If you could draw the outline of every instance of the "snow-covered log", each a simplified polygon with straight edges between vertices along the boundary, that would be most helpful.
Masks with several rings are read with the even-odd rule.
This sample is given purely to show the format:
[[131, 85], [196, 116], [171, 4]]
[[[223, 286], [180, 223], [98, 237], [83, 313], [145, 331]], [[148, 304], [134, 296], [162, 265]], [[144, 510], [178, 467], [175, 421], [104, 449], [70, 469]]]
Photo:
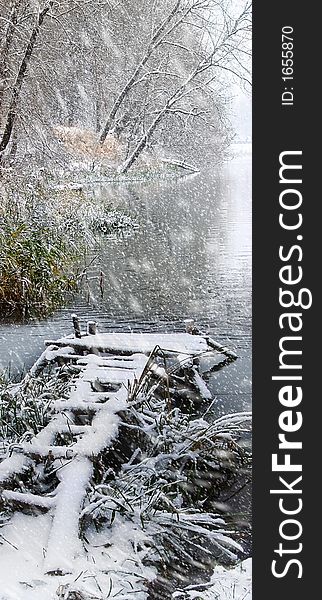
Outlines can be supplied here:
[[60, 482], [57, 488], [55, 505], [55, 509], [52, 526], [48, 542], [45, 564], [45, 573], [72, 573], [75, 558], [84, 552], [83, 546], [79, 536], [79, 517], [88, 485], [90, 481], [92, 473], [92, 466], [91, 461], [86, 458], [77, 458], [71, 463], [65, 466], [57, 472]]

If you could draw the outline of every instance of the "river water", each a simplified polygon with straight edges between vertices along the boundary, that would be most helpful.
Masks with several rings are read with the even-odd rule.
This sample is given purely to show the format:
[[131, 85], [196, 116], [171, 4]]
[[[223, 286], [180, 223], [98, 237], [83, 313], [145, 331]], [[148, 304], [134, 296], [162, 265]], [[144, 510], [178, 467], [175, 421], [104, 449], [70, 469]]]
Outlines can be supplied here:
[[[201, 329], [206, 330], [218, 341], [235, 350], [239, 359], [215, 374], [210, 383], [216, 398], [217, 413], [250, 409], [251, 385], [251, 157], [249, 146], [241, 146], [235, 156], [218, 169], [183, 178], [178, 181], [171, 179], [157, 182], [96, 186], [92, 193], [100, 195], [133, 217], [140, 227], [130, 236], [103, 237], [94, 252], [95, 259], [88, 269], [89, 291], [76, 297], [71, 304], [45, 320], [23, 323], [0, 323], [0, 370], [10, 367], [13, 374], [31, 366], [44, 347], [44, 341], [71, 332], [71, 313], [76, 312], [84, 323], [88, 319], [97, 320], [100, 331], [153, 331], [167, 332], [184, 330], [184, 319], [193, 318]], [[104, 293], [102, 298], [99, 283], [99, 274], [104, 272]]]

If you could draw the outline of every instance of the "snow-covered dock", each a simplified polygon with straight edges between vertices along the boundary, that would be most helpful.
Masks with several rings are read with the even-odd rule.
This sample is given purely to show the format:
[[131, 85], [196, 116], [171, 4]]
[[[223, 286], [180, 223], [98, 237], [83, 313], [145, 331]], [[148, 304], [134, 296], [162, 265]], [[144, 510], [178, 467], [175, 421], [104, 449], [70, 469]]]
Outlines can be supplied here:
[[[20, 441], [8, 448], [7, 455], [0, 464], [0, 486], [3, 506], [10, 505], [12, 511], [35, 512], [35, 519], [40, 519], [39, 513], [46, 513], [49, 519], [46, 523], [47, 535], [40, 568], [45, 578], [52, 576], [62, 578], [75, 573], [75, 560], [80, 565], [87, 561], [83, 540], [80, 535], [80, 518], [84, 511], [85, 498], [100, 459], [114, 444], [118, 435], [123, 413], [136, 405], [139, 393], [149, 388], [150, 398], [162, 380], [166, 396], [166, 405], [170, 411], [174, 396], [184, 399], [188, 393], [194, 393], [206, 401], [211, 399], [210, 391], [200, 373], [199, 364], [201, 357], [211, 355], [214, 363], [235, 359], [235, 355], [204, 335], [198, 334], [191, 324], [186, 325], [190, 333], [156, 334], [98, 333], [95, 323], [88, 323], [86, 332], [81, 331], [78, 320], [74, 316], [74, 334], [57, 340], [46, 342], [47, 348], [20, 384], [11, 386], [10, 393], [12, 397], [27, 389], [40, 374], [55, 365], [66, 370], [69, 379], [63, 393], [50, 399], [50, 416], [46, 425], [35, 435], [27, 432]], [[16, 561], [18, 551], [15, 542], [8, 539], [8, 550]], [[184, 374], [184, 378], [170, 379], [179, 366]], [[227, 422], [228, 430], [233, 430], [240, 416]], [[235, 546], [232, 540], [228, 545]]]
[[[10, 456], [0, 463], [0, 485], [15, 473], [24, 470], [30, 457], [54, 458], [89, 457], [97, 454], [106, 448], [116, 434], [119, 419], [117, 413], [124, 409], [131, 393], [139, 383], [146, 369], [158, 378], [163, 376], [165, 372], [154, 360], [157, 356], [170, 357], [183, 365], [187, 363], [192, 369], [194, 382], [200, 394], [208, 398], [209, 392], [194, 367], [189, 363], [189, 359], [212, 353], [223, 359], [227, 357], [234, 359], [236, 355], [204, 335], [188, 333], [155, 334], [145, 333], [97, 333], [96, 325], [89, 321], [86, 332], [80, 331], [78, 322], [74, 316], [74, 333], [58, 340], [46, 342], [46, 349], [27, 374], [25, 381], [36, 376], [51, 363], [73, 363], [77, 372], [67, 398], [55, 400], [52, 407], [53, 417], [49, 423], [37, 436], [13, 448]], [[62, 445], [55, 442], [58, 435], [64, 435], [67, 439], [66, 444]], [[76, 425], [75, 420], [79, 421], [82, 414], [84, 422], [90, 420], [90, 424]], [[28, 503], [32, 503], [32, 499], [28, 496]], [[20, 501], [25, 501], [22, 494]]]

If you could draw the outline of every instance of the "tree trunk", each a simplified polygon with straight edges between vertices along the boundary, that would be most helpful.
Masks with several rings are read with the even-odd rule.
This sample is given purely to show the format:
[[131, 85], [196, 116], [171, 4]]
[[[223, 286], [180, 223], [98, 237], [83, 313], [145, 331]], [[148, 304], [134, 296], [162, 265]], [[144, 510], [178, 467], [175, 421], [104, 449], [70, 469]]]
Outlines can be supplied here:
[[23, 83], [39, 32], [45, 17], [54, 3], [54, 0], [50, 0], [48, 3], [39, 14], [38, 17], [37, 22], [32, 31], [14, 84], [4, 130], [0, 145], [0, 155], [5, 151], [10, 141], [12, 135], [13, 129], [17, 114], [17, 108]]
[[0, 110], [2, 102], [9, 73], [8, 65], [8, 61], [9, 53], [15, 29], [17, 22], [18, 10], [21, 0], [13, 0], [10, 6], [11, 8], [7, 28], [1, 46], [0, 76]]
[[147, 131], [143, 136], [130, 156], [124, 164], [121, 170], [121, 173], [124, 174], [126, 173], [137, 159], [146, 146], [157, 126], [162, 119], [166, 113], [168, 108], [167, 106], [163, 108], [154, 120]]

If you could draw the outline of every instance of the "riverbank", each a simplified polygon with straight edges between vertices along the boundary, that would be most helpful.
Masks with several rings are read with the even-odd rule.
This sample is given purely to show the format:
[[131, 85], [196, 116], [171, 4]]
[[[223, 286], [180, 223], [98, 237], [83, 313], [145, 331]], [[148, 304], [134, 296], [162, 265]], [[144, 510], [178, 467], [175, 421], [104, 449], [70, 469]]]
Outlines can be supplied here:
[[44, 317], [67, 301], [82, 283], [87, 267], [87, 257], [95, 243], [96, 235], [133, 229], [136, 225], [129, 215], [115, 210], [112, 205], [94, 198], [80, 186], [68, 185], [56, 186], [48, 180], [22, 177], [15, 180], [11, 176], [1, 181], [0, 236], [0, 315], [8, 317], [11, 313], [23, 319], [27, 317]]
[[57, 169], [50, 173], [43, 169], [33, 175], [8, 169], [1, 172], [0, 187], [1, 204], [0, 211], [0, 318], [14, 314], [16, 318], [44, 317], [67, 302], [79, 288], [87, 268], [87, 257], [96, 243], [97, 234], [108, 234], [133, 230], [138, 226], [129, 214], [115, 210], [113, 201], [105, 202], [92, 193], [93, 188], [103, 185], [117, 186], [127, 183], [147, 183], [160, 180], [177, 180], [185, 175], [194, 173], [195, 169], [184, 163], [176, 164], [170, 161], [165, 161], [157, 166], [147, 166], [136, 168], [128, 175], [87, 162], [74, 161], [65, 169]]
[[215, 568], [212, 576], [210, 582], [204, 583], [194, 586], [189, 586], [183, 590], [177, 591], [172, 595], [172, 600], [251, 600], [252, 596], [252, 559], [250, 558], [241, 562], [236, 566], [229, 569], [218, 565]]

